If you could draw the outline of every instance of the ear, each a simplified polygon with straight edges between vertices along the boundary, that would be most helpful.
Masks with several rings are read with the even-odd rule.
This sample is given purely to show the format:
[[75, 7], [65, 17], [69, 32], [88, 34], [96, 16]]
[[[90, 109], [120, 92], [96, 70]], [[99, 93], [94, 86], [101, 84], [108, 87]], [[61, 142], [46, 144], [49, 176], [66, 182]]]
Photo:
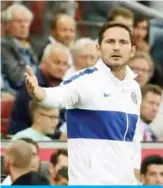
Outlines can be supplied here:
[[132, 46], [131, 51], [131, 53], [130, 58], [134, 57], [136, 52], [136, 46]]
[[100, 48], [101, 49], [99, 44], [97, 44], [96, 47], [97, 51], [100, 52]]
[[144, 185], [145, 181], [145, 177], [142, 173], [140, 176], [140, 180]]

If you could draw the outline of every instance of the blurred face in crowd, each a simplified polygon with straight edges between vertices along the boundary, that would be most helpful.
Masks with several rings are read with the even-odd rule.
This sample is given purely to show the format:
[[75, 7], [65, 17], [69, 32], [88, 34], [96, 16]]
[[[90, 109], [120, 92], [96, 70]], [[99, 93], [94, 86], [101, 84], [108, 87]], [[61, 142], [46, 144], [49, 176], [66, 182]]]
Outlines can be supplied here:
[[138, 23], [137, 24], [134, 28], [133, 34], [135, 39], [135, 41], [140, 41], [144, 40], [147, 35], [148, 31], [148, 23], [145, 19], [144, 21], [142, 21]]
[[136, 47], [132, 46], [130, 36], [128, 31], [123, 28], [119, 27], [113, 27], [106, 30], [103, 35], [103, 39], [101, 43], [101, 45], [99, 45], [99, 47], [102, 59], [106, 65], [108, 65], [112, 70], [116, 70], [125, 66], [131, 57], [133, 57], [135, 53], [135, 48]]
[[21, 8], [17, 10], [14, 10], [12, 16], [13, 14], [12, 20], [7, 22], [6, 25], [6, 30], [9, 35], [19, 40], [26, 39], [28, 38], [30, 30], [30, 28], [32, 21], [28, 13], [29, 12], [27, 12], [22, 8], [21, 10]]
[[160, 95], [157, 94], [150, 91], [144, 96], [143, 100], [142, 98], [141, 111], [141, 118], [146, 121], [150, 123], [151, 122], [153, 121], [156, 116], [158, 112], [161, 101], [161, 99], [162, 99]]
[[149, 164], [147, 171], [145, 175], [142, 175], [142, 180], [144, 183], [144, 185], [163, 185], [163, 165], [159, 164], [161, 165], [157, 164], [151, 164], [150, 166]]
[[57, 21], [56, 26], [52, 31], [52, 34], [57, 41], [69, 47], [71, 43], [72, 43], [75, 38], [76, 32], [76, 24], [74, 19], [68, 16], [63, 16]]
[[37, 171], [35, 172], [39, 171], [40, 166], [40, 162], [39, 153], [36, 146], [33, 144], [29, 143], [30, 147], [31, 147], [33, 156], [32, 159], [31, 170], [33, 171]]
[[132, 60], [129, 63], [130, 68], [135, 72], [136, 75], [137, 73], [136, 81], [139, 83], [140, 87], [143, 87], [149, 80], [151, 72], [150, 64], [146, 59], [142, 58], [136, 58]]
[[49, 77], [61, 79], [63, 78], [65, 74], [68, 69], [69, 65], [68, 67], [68, 55], [64, 50], [60, 49], [54, 49], [47, 58], [43, 60], [44, 62], [44, 68]]
[[76, 70], [79, 70], [87, 68], [95, 65], [98, 55], [98, 53], [96, 47], [97, 46], [85, 46], [84, 48], [80, 49], [80, 50], [73, 53], [74, 63]]
[[34, 112], [34, 120], [33, 124], [37, 126], [36, 128], [42, 133], [45, 134], [53, 134], [55, 131], [56, 127], [58, 123], [58, 119], [59, 113], [58, 109], [38, 109], [38, 110]]
[[133, 29], [133, 19], [131, 18], [129, 18], [118, 15], [118, 16], [115, 17], [114, 21], [116, 21], [125, 25], [129, 27], [132, 33]]
[[68, 167], [68, 157], [64, 155], [60, 154], [62, 155], [59, 155], [57, 164], [55, 165], [54, 166], [51, 162], [50, 165], [49, 169], [50, 175], [52, 180], [54, 180], [56, 176], [56, 172], [63, 167]]

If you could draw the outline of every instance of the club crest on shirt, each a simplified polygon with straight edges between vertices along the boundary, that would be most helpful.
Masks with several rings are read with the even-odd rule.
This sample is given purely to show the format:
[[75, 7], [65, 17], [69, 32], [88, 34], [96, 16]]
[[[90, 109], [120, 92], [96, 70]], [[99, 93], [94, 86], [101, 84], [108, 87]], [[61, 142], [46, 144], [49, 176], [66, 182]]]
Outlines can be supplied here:
[[134, 103], [137, 104], [138, 103], [137, 96], [133, 91], [131, 94], [131, 98]]

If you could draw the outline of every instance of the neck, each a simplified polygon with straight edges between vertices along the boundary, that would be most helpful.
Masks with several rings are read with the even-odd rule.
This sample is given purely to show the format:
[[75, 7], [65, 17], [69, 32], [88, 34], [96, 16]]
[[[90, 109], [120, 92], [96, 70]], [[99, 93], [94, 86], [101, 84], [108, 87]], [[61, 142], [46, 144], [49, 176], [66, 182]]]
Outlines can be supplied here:
[[123, 67], [112, 69], [111, 70], [112, 74], [118, 79], [120, 80], [124, 80], [124, 79], [126, 75], [126, 66], [123, 66]]
[[32, 128], [41, 134], [44, 134], [41, 129], [39, 125], [35, 123], [33, 125], [32, 123]]
[[12, 168], [11, 170], [11, 174], [10, 174], [12, 182], [16, 181], [18, 178], [29, 172], [29, 169], [20, 169]]

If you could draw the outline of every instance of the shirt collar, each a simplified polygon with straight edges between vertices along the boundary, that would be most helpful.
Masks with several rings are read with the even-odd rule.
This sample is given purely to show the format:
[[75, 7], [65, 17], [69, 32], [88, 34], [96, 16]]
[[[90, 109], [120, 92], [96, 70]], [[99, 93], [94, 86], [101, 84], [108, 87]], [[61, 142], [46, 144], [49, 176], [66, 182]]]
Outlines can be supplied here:
[[[121, 80], [118, 80], [112, 73], [110, 68], [103, 62], [101, 58], [97, 61], [96, 68], [102, 71], [106, 74], [109, 74], [110, 75], [119, 81]], [[130, 67], [127, 65], [126, 68], [126, 76], [124, 80], [122, 80], [122, 81], [135, 79], [136, 78], [136, 74], [132, 71]]]

